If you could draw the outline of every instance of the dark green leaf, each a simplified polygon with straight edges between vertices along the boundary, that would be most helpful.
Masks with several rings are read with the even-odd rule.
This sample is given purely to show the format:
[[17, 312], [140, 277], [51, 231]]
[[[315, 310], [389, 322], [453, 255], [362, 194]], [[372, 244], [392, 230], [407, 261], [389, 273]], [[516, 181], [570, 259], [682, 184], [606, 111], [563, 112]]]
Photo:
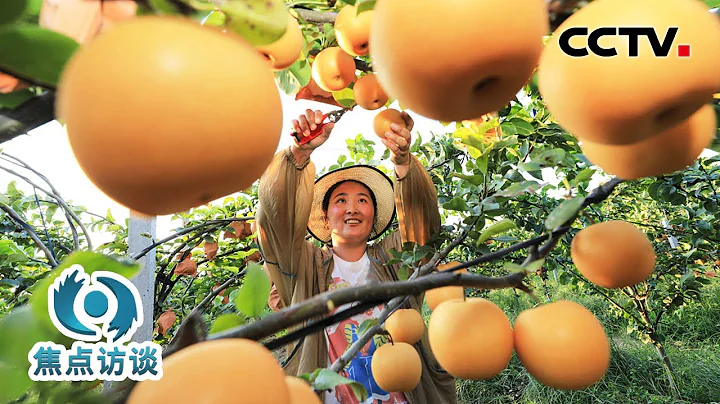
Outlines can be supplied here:
[[469, 211], [469, 207], [468, 207], [466, 202], [462, 198], [456, 197], [449, 201], [444, 204], [443, 203], [443, 208], [450, 210], [461, 211]]
[[456, 173], [451, 173], [451, 177], [463, 179], [467, 181], [476, 186], [478, 186], [482, 185], [484, 180], [484, 176], [482, 175], [468, 175]]
[[267, 301], [270, 295], [271, 283], [266, 273], [258, 263], [250, 262], [247, 266], [247, 268], [243, 283], [234, 302], [238, 310], [248, 317], [255, 317], [260, 315], [267, 305]]
[[40, 84], [55, 87], [59, 79], [60, 74], [64, 67], [79, 45], [72, 39], [56, 32], [32, 25], [13, 25], [0, 28], [0, 69], [22, 78], [26, 78]]
[[2, 0], [0, 3], [0, 25], [9, 24], [15, 21], [21, 17], [25, 12], [28, 7], [28, 0]]
[[359, 383], [346, 378], [328, 369], [322, 369], [314, 381], [313, 388], [317, 390], [328, 390], [339, 385], [349, 384], [359, 401], [362, 402], [366, 400], [368, 396], [366, 389]]
[[547, 230], [551, 231], [563, 225], [575, 216], [581, 208], [585, 198], [583, 197], [574, 197], [574, 198], [561, 202], [548, 216], [545, 221], [545, 225]]

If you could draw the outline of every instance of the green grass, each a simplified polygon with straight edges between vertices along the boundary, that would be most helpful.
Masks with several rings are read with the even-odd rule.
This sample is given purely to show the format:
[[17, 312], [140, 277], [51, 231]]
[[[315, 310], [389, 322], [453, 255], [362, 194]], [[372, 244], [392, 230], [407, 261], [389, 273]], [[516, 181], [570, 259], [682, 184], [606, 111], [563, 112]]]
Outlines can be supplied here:
[[[552, 291], [552, 300], [567, 299], [577, 301], [592, 311], [603, 324], [611, 338], [611, 365], [606, 375], [601, 381], [586, 389], [578, 391], [562, 391], [549, 388], [539, 383], [528, 374], [514, 355], [508, 367], [492, 380], [482, 381], [457, 379], [459, 403], [522, 403], [526, 404], [609, 403], [720, 403], [720, 282], [715, 282], [703, 290], [703, 301], [688, 305], [680, 311], [666, 317], [663, 329], [667, 339], [665, 348], [674, 368], [675, 379], [681, 394], [682, 400], [673, 399], [662, 363], [654, 347], [641, 342], [625, 333], [627, 324], [609, 309], [609, 305], [601, 296], [594, 294], [578, 295], [562, 288]], [[492, 291], [487, 297], [501, 306], [513, 323], [519, 312], [532, 306], [532, 300], [523, 293], [517, 294], [510, 290]]]

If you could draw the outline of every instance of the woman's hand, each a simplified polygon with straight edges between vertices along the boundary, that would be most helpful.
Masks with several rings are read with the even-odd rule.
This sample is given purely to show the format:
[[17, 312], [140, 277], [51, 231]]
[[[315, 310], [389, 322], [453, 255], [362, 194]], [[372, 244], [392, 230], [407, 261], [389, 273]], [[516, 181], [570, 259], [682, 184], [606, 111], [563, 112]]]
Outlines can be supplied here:
[[410, 154], [409, 150], [412, 143], [412, 136], [410, 132], [414, 126], [414, 122], [407, 112], [402, 111], [401, 115], [405, 123], [405, 127], [394, 123], [389, 126], [391, 130], [385, 133], [385, 139], [382, 139], [383, 144], [391, 151], [391, 161], [395, 164], [398, 174], [403, 174], [398, 171], [398, 166], [408, 166], [410, 162]]
[[[327, 123], [324, 128], [321, 134], [309, 142], [301, 145], [294, 139], [291, 149], [298, 164], [302, 164], [308, 159], [313, 150], [325, 143], [334, 127], [334, 123]], [[302, 137], [309, 136], [311, 131], [315, 129], [322, 121], [323, 113], [319, 110], [312, 111], [311, 109], [307, 109], [305, 113], [292, 121], [293, 130]]]

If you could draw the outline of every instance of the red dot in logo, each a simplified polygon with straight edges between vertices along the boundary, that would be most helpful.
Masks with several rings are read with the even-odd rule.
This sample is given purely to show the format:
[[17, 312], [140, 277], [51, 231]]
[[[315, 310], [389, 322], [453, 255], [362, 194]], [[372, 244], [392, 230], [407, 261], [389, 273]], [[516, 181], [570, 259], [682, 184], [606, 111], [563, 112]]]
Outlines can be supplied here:
[[678, 48], [678, 57], [690, 57], [690, 45], [679, 45]]

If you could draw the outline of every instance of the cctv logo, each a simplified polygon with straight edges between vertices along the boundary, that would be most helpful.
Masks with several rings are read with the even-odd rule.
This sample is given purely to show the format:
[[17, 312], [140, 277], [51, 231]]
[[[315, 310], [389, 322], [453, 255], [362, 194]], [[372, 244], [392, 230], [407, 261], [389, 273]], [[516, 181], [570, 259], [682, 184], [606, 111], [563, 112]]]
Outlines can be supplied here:
[[[88, 275], [82, 266], [76, 264], [64, 270], [48, 289], [48, 311], [53, 324], [66, 337], [76, 340], [69, 351], [64, 345], [49, 341], [36, 343], [27, 356], [31, 364], [28, 374], [33, 381], [82, 381], [105, 380], [119, 381], [129, 378], [135, 380], [157, 380], [162, 377], [162, 348], [157, 344], [150, 342], [128, 342], [142, 322], [142, 303], [138, 290], [129, 280], [118, 274], [106, 271], [96, 271]], [[96, 342], [105, 337], [106, 342]]]
[[[623, 36], [627, 37], [629, 48], [629, 57], [639, 57], [640, 37], [646, 37], [653, 52], [656, 57], [667, 57], [673, 49], [673, 45], [679, 29], [678, 27], [670, 27], [661, 41], [654, 27], [601, 27], [589, 32], [588, 27], [573, 27], [561, 32], [559, 39], [559, 47], [567, 55], [578, 58], [588, 56], [591, 52], [597, 56], [607, 58], [619, 55], [615, 47], [605, 48], [601, 47], [599, 42], [602, 37], [613, 36]], [[587, 36], [587, 47], [576, 48], [570, 45], [571, 39], [577, 36]], [[676, 47], [677, 57], [690, 57], [690, 45], [683, 44]]]

